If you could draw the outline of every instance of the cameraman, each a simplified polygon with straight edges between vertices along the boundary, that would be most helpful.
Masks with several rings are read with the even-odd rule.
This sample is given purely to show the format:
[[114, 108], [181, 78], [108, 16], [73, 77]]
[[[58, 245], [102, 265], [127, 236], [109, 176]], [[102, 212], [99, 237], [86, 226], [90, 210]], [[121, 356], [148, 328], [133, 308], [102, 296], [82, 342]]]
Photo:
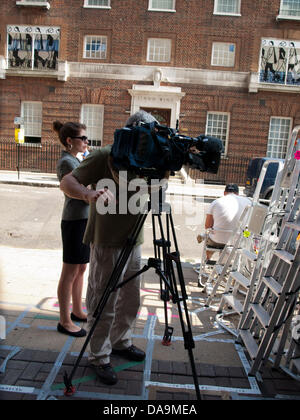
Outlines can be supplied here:
[[[94, 322], [93, 315], [127, 239], [130, 235], [139, 216], [128, 213], [120, 215], [117, 210], [116, 214], [99, 214], [96, 209], [96, 202], [98, 198], [110, 201], [114, 199], [119, 200], [120, 191], [118, 184], [118, 171], [114, 168], [111, 156], [111, 144], [93, 152], [72, 173], [64, 177], [61, 184], [61, 189], [71, 197], [89, 201], [91, 205], [89, 217], [83, 243], [90, 244], [91, 249], [90, 262], [90, 268], [86, 301], [88, 313], [88, 328], [90, 329]], [[90, 345], [89, 363], [103, 383], [111, 385], [117, 383], [117, 377], [110, 363], [110, 354], [117, 354], [131, 361], [141, 361], [145, 359], [145, 352], [132, 345], [132, 329], [140, 304], [140, 276], [138, 276], [111, 294], [105, 306], [91, 338]], [[141, 245], [143, 241], [143, 232], [141, 232], [119, 280], [121, 282], [130, 277], [141, 269]], [[127, 120], [126, 126], [134, 126], [142, 122], [149, 123], [157, 120], [145, 111], [138, 111]], [[87, 185], [96, 185], [98, 181], [104, 179], [116, 182], [117, 197], [113, 197], [112, 193], [106, 188], [98, 191], [88, 189]], [[132, 194], [128, 193], [128, 202]]]

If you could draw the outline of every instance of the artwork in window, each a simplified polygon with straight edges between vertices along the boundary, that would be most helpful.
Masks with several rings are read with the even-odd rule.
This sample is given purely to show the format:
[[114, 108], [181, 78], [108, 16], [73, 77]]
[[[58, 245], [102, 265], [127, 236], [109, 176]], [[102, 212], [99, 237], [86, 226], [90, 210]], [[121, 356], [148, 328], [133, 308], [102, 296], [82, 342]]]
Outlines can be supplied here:
[[60, 29], [56, 27], [18, 26], [7, 26], [7, 46], [8, 68], [22, 68], [28, 70], [44, 70], [57, 70], [59, 51]]
[[300, 43], [295, 41], [265, 39], [262, 41], [260, 62], [259, 75], [259, 82], [272, 83], [286, 85], [300, 85]]

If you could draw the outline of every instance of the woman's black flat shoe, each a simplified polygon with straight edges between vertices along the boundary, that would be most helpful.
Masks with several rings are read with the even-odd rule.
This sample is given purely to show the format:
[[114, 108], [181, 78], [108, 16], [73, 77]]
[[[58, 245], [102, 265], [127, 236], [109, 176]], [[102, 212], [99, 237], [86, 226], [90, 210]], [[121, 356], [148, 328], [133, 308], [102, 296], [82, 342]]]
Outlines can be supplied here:
[[71, 320], [77, 322], [87, 322], [87, 318], [80, 318], [75, 315], [76, 314], [71, 313]]
[[63, 334], [65, 334], [74, 337], [82, 337], [86, 336], [86, 331], [83, 329], [77, 332], [72, 332], [66, 329], [59, 323], [57, 325], [57, 331]]

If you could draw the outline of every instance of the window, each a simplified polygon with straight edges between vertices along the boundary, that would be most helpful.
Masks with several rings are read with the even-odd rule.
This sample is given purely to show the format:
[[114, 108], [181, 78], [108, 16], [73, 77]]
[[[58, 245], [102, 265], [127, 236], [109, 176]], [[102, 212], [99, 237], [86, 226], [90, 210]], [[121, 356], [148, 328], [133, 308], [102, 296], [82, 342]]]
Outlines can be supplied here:
[[225, 154], [226, 154], [227, 147], [227, 143], [229, 131], [229, 125], [230, 115], [229, 113], [213, 112], [208, 112], [207, 116], [206, 129], [205, 134], [219, 138], [223, 143]]
[[288, 118], [275, 117], [271, 117], [269, 131], [267, 151], [267, 157], [278, 158], [284, 159], [286, 155], [289, 137], [291, 129], [292, 119]]
[[149, 10], [170, 11], [175, 11], [175, 0], [149, 0]]
[[171, 40], [169, 39], [163, 39], [153, 38], [148, 40], [147, 59], [147, 61], [152, 62], [170, 62], [171, 58]]
[[16, 3], [17, 6], [32, 6], [43, 7], [49, 9], [50, 9], [50, 4], [48, 0], [17, 0]]
[[81, 123], [85, 124], [87, 128], [87, 135], [89, 139], [91, 146], [101, 146], [103, 135], [104, 105], [97, 105], [83, 104], [81, 111]]
[[280, 16], [295, 18], [300, 18], [300, 0], [281, 0], [280, 11], [279, 17]]
[[241, 0], [215, 0], [214, 7], [214, 13], [217, 14], [239, 15], [240, 15]]
[[22, 102], [21, 111], [21, 116], [24, 121], [24, 127], [25, 143], [41, 143], [42, 121], [42, 102]]
[[7, 26], [7, 56], [8, 68], [15, 68], [27, 71], [37, 70], [42, 71], [50, 71], [57, 70], [58, 64], [60, 37], [60, 30], [58, 27], [32, 26]]
[[84, 7], [88, 7], [103, 8], [110, 8], [110, 0], [85, 0], [84, 5]]
[[217, 66], [234, 67], [235, 61], [235, 46], [234, 44], [218, 42], [214, 42], [213, 45], [212, 50], [212, 54], [211, 65], [213, 66]]
[[84, 46], [84, 58], [106, 59], [107, 49], [107, 37], [105, 36], [87, 36], [85, 37]]
[[259, 82], [280, 85], [293, 85], [300, 86], [300, 42], [296, 41], [273, 39], [263, 39], [261, 47], [259, 69]]

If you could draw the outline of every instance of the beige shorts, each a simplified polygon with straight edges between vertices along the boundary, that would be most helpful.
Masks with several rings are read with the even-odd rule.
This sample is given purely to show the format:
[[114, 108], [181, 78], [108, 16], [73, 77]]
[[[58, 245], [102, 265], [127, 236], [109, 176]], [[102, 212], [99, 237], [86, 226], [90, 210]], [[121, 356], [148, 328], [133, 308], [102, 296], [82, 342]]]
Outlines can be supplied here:
[[214, 241], [209, 237], [208, 237], [206, 242], [206, 246], [208, 246], [213, 248], [222, 249], [225, 247], [225, 244], [218, 243]]

